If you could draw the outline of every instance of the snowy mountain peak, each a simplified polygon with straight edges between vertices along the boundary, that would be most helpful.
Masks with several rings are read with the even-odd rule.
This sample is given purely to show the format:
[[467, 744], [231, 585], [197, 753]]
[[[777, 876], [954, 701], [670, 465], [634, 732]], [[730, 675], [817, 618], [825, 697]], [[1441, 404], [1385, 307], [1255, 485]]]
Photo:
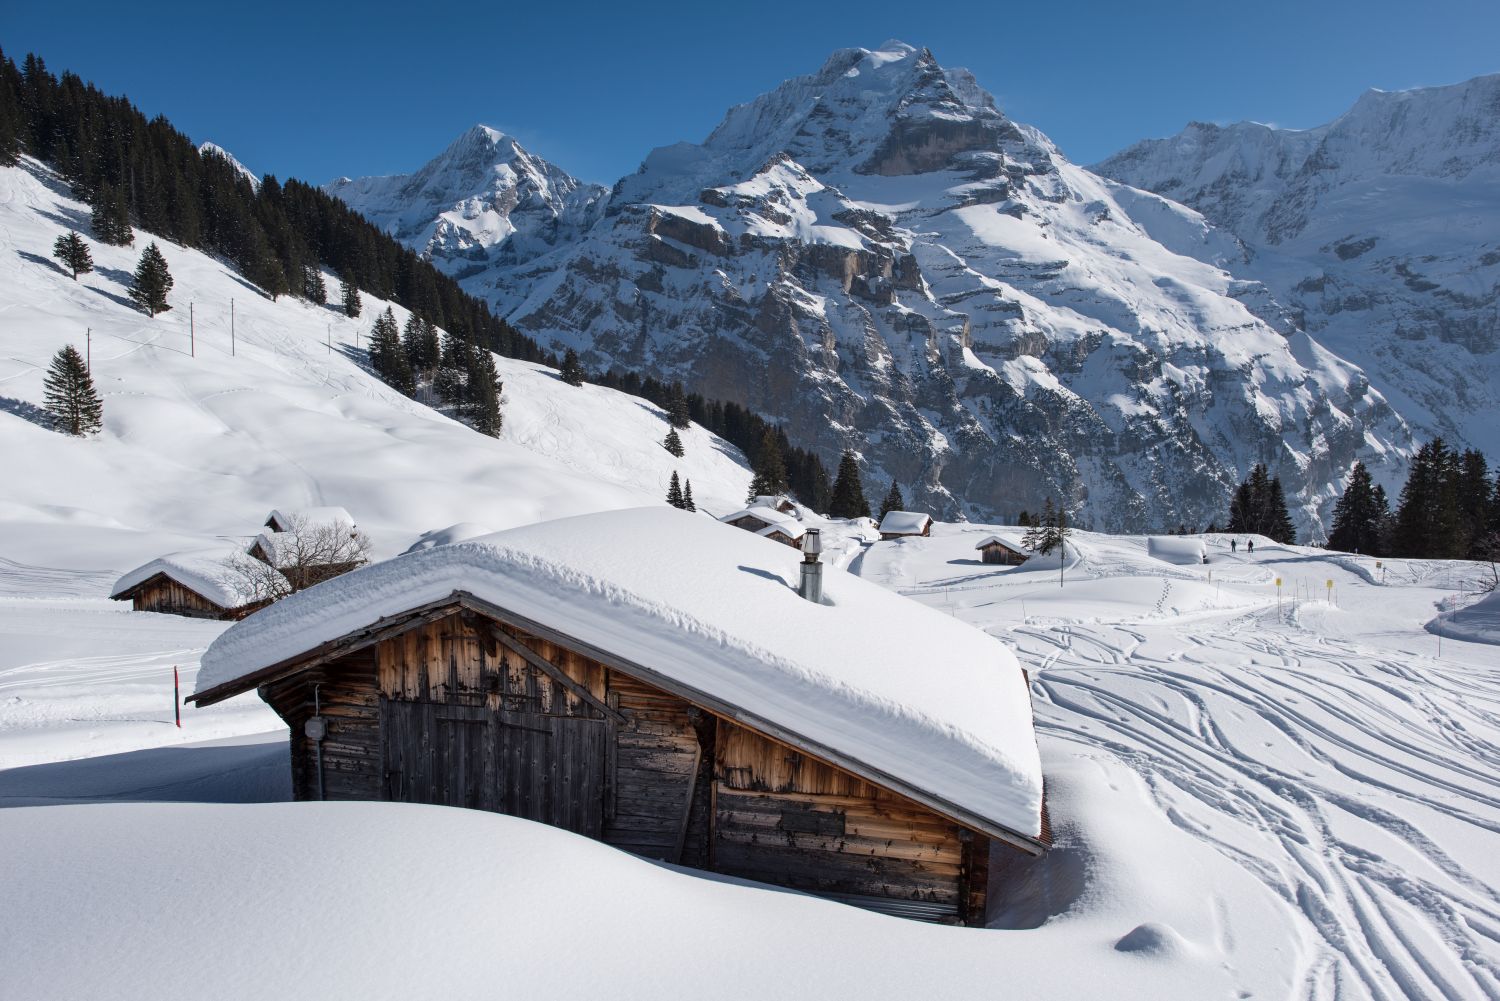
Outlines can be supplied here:
[[1346, 113], [1318, 128], [1296, 131], [1245, 122], [1221, 127], [1193, 123], [1176, 136], [1136, 144], [1095, 166], [1100, 173], [1187, 204], [1243, 242], [1251, 252], [1234, 269], [1240, 277], [1263, 282], [1321, 342], [1359, 365], [1425, 435], [1440, 434], [1485, 451], [1500, 447], [1500, 167], [1500, 74], [1446, 86], [1400, 91], [1366, 90]]
[[206, 141], [198, 146], [199, 154], [216, 156], [225, 160], [250, 183], [253, 189], [258, 191], [261, 183], [260, 177], [246, 167], [224, 148], [210, 141]]
[[544, 159], [529, 153], [513, 136], [478, 123], [460, 134], [443, 152], [412, 174], [337, 180], [324, 187], [398, 239], [420, 251], [450, 273], [466, 276], [493, 264], [527, 261], [590, 227], [601, 211], [606, 188], [581, 182]]
[[1306, 337], [1262, 285], [1225, 274], [1222, 262], [1244, 257], [1244, 248], [1185, 207], [1103, 179], [1066, 161], [1042, 132], [1008, 120], [970, 72], [944, 68], [929, 50], [893, 41], [877, 49], [839, 49], [818, 69], [732, 108], [704, 141], [658, 148], [612, 191], [604, 217], [575, 241], [538, 260], [476, 274], [468, 287], [493, 299], [513, 323], [554, 348], [575, 347], [590, 365], [643, 368], [762, 411], [831, 460], [848, 447], [861, 453], [871, 481], [898, 480], [911, 502], [949, 516], [990, 517], [1040, 507], [1046, 497], [1064, 496], [1097, 525], [1130, 529], [1222, 518], [1232, 486], [1257, 462], [1270, 462], [1295, 496], [1303, 525], [1313, 527], [1355, 455], [1377, 468], [1397, 465], [1408, 444], [1406, 428], [1363, 374]]

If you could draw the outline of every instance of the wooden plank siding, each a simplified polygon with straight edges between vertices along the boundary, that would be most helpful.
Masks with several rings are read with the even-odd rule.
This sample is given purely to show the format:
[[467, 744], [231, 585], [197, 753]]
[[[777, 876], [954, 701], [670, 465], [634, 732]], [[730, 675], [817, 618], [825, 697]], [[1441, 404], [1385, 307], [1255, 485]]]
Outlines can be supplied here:
[[984, 914], [983, 879], [978, 894], [969, 893], [975, 856], [969, 846], [982, 841], [986, 859], [989, 839], [967, 830], [919, 804], [737, 724], [719, 720], [716, 749], [713, 868], [718, 871], [795, 887], [895, 913], [916, 914], [934, 920], [958, 921]]
[[216, 619], [241, 618], [252, 609], [229, 610], [163, 574], [158, 574], [143, 582], [131, 591], [132, 608], [137, 611], [149, 611], [193, 617]]
[[[984, 913], [990, 841], [921, 804], [595, 660], [467, 609], [454, 609], [262, 687], [261, 694], [292, 728], [291, 755], [295, 798], [317, 799], [316, 745], [302, 734], [317, 691], [329, 732], [323, 743], [323, 796], [328, 799], [383, 799], [451, 805], [507, 813], [563, 827], [641, 855], [805, 890], [890, 913], [941, 921], [978, 921]], [[522, 643], [547, 669], [518, 655], [507, 643]]]

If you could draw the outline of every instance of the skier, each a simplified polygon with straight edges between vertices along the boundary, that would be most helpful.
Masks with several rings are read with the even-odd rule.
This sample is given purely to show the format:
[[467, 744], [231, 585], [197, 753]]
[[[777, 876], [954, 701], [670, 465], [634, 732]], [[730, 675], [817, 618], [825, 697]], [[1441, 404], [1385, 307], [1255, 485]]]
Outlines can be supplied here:
[[1254, 543], [1252, 538], [1251, 540], [1247, 540], [1247, 552], [1252, 555], [1254, 551]]
[[1237, 553], [1237, 539], [1231, 539], [1231, 549], [1232, 553]]

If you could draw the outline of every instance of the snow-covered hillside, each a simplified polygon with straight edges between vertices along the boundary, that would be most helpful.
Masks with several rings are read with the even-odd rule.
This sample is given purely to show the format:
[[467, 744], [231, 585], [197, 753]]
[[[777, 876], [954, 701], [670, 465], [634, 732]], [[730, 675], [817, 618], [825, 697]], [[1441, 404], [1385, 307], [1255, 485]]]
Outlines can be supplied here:
[[1368, 91], [1338, 120], [1301, 132], [1244, 122], [1227, 126], [1193, 123], [1176, 136], [1133, 145], [1092, 169], [1187, 204], [1245, 244], [1243, 259], [1219, 261], [1237, 276], [1265, 283], [1307, 331], [1339, 355], [1360, 366], [1401, 415], [1426, 435], [1439, 434], [1492, 453], [1500, 448], [1500, 74], [1453, 85], [1400, 92]]
[[[496, 358], [505, 387], [503, 438], [492, 440], [388, 388], [363, 367], [369, 328], [384, 304], [368, 296], [360, 319], [290, 298], [271, 303], [223, 264], [192, 251], [161, 243], [175, 279], [171, 311], [152, 319], [132, 307], [124, 291], [147, 234], [138, 233], [134, 249], [92, 244], [96, 270], [74, 283], [49, 258], [54, 238], [71, 226], [87, 234], [87, 208], [65, 195], [47, 173], [31, 162], [0, 172], [0, 307], [6, 336], [0, 366], [0, 440], [11, 473], [0, 487], [0, 551], [24, 563], [43, 553], [53, 566], [126, 569], [163, 551], [196, 542], [253, 535], [271, 508], [331, 504], [347, 507], [373, 539], [377, 557], [401, 552], [423, 532], [468, 520], [498, 529], [567, 514], [661, 502], [674, 469], [690, 480], [701, 505], [727, 511], [742, 502], [749, 478], [738, 451], [695, 425], [683, 434], [687, 457], [676, 461], [659, 444], [668, 429], [662, 411], [645, 401], [595, 386], [569, 387], [541, 366]], [[84, 350], [91, 330], [92, 375], [104, 399], [105, 431], [88, 440], [68, 439], [41, 426], [42, 378], [53, 354], [66, 343]]]
[[[967, 71], [941, 67], [929, 52], [893, 41], [878, 50], [840, 50], [819, 70], [732, 109], [707, 140], [657, 149], [612, 191], [602, 218], [580, 237], [535, 260], [497, 263], [466, 278], [465, 287], [500, 304], [514, 324], [549, 344], [576, 346], [594, 366], [614, 362], [680, 377], [708, 395], [738, 400], [786, 423], [793, 437], [833, 458], [846, 446], [861, 452], [871, 480], [898, 479], [912, 501], [955, 516], [1006, 517], [1063, 494], [1094, 526], [1149, 528], [1223, 518], [1230, 490], [1255, 462], [1266, 461], [1286, 481], [1303, 529], [1320, 536], [1319, 520], [1354, 458], [1396, 473], [1409, 444], [1405, 427], [1364, 375], [1298, 330], [1261, 285], [1232, 278], [1221, 266], [1244, 251], [1180, 205], [1106, 181], [1068, 162], [1042, 133], [1007, 119]], [[406, 208], [430, 224], [439, 215], [416, 196]], [[429, 238], [414, 222], [405, 238], [420, 251]]]
[[515, 139], [487, 126], [476, 125], [455, 140], [450, 147], [413, 174], [334, 180], [325, 189], [454, 276], [465, 277], [492, 266], [525, 261], [579, 236], [601, 215], [607, 191], [600, 186], [581, 182], [547, 161], [526, 151]]

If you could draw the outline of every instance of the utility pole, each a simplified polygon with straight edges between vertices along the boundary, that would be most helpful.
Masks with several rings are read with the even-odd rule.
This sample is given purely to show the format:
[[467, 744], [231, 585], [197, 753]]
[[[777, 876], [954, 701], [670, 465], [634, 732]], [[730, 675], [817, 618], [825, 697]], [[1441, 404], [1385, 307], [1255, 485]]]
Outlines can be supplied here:
[[234, 356], [236, 352], [235, 345], [235, 301], [231, 297], [231, 355]]
[[91, 328], [86, 328], [86, 371], [91, 375]]
[[195, 357], [195, 332], [194, 309], [194, 304], [190, 301], [190, 357]]
[[331, 324], [326, 325], [327, 339], [327, 347], [328, 353], [331, 357]]

